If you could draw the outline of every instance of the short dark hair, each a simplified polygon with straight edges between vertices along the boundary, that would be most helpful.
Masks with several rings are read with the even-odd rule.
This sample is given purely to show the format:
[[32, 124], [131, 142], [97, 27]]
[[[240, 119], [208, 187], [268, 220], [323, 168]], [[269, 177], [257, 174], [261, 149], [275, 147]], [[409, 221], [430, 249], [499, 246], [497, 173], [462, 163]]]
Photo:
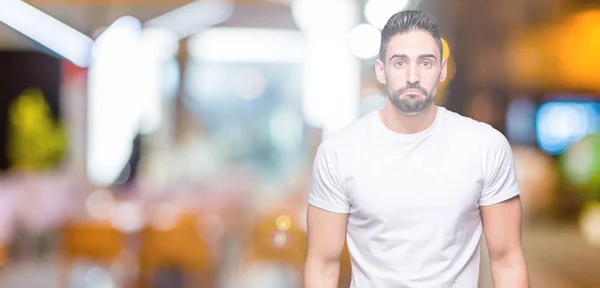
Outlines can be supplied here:
[[440, 56], [443, 55], [443, 48], [442, 41], [440, 37], [436, 19], [429, 13], [411, 10], [407, 10], [405, 11], [401, 11], [391, 16], [381, 33], [380, 56], [381, 61], [385, 62], [385, 58], [387, 50], [387, 47], [391, 38], [396, 35], [416, 30], [425, 30], [431, 34], [438, 45], [440, 50]]

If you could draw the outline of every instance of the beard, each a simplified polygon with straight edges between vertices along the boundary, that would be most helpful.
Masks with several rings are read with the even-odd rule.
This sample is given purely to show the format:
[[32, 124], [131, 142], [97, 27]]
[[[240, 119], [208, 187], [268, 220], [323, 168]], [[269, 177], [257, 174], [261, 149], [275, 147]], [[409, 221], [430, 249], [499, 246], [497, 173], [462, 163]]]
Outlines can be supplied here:
[[[431, 88], [429, 92], [423, 88], [417, 83], [408, 83], [405, 87], [400, 89], [396, 91], [392, 91], [388, 87], [388, 97], [395, 107], [399, 109], [402, 113], [412, 115], [418, 114], [424, 111], [434, 103], [437, 93], [437, 83], [440, 81], [437, 81], [435, 85]], [[408, 89], [419, 90], [425, 98], [419, 99], [421, 95], [413, 94], [407, 94], [405, 98], [400, 96], [405, 93]]]

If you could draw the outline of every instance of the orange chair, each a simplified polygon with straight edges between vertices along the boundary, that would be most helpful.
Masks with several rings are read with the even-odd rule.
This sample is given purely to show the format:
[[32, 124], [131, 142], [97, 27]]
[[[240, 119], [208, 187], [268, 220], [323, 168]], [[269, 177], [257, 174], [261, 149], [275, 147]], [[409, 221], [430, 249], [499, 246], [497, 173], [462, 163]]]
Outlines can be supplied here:
[[253, 228], [250, 235], [250, 243], [253, 258], [262, 261], [284, 262], [302, 270], [306, 258], [307, 248], [307, 240], [306, 233], [298, 227], [293, 225], [286, 231], [281, 231], [276, 227], [275, 222], [276, 216], [274, 217], [268, 217], [258, 222]]
[[124, 240], [120, 231], [114, 228], [108, 222], [70, 222], [61, 228], [62, 244], [60, 287], [65, 287], [67, 277], [75, 260], [82, 259], [90, 260], [99, 264], [109, 265], [117, 261], [124, 248]]
[[157, 269], [171, 267], [179, 268], [192, 278], [190, 286], [195, 287], [215, 287], [215, 277], [216, 263], [215, 259], [211, 254], [211, 249], [207, 243], [201, 238], [202, 228], [199, 223], [197, 215], [191, 214], [185, 214], [179, 216], [172, 229], [160, 230], [150, 226], [145, 227], [141, 234], [141, 244], [139, 252], [139, 266], [140, 270], [138, 287], [148, 287], [148, 284]]
[[6, 247], [4, 243], [0, 243], [0, 268], [4, 267], [6, 264], [8, 260], [7, 254]]
[[63, 239], [63, 256], [70, 260], [77, 258], [89, 258], [104, 262], [114, 261], [122, 250], [124, 242], [120, 231], [106, 223], [87, 223], [76, 224], [72, 223], [65, 226], [62, 231]]
[[[300, 277], [304, 268], [307, 252], [308, 245], [306, 232], [297, 226], [292, 224], [287, 231], [277, 232], [276, 219], [281, 213], [260, 219], [251, 229], [249, 242], [247, 243], [250, 259], [246, 261], [273, 262], [278, 262], [290, 265], [296, 269]], [[350, 257], [346, 246], [345, 245], [341, 258], [339, 287], [348, 287], [350, 282], [351, 272]]]

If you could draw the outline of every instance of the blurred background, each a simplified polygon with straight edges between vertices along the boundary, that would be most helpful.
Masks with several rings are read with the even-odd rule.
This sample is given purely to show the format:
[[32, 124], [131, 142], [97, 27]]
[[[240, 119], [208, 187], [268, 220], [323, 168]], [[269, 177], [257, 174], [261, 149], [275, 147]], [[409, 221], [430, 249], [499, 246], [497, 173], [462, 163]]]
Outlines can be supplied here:
[[[390, 15], [407, 8], [431, 12], [438, 20], [449, 65], [449, 79], [441, 85], [436, 104], [489, 124], [504, 133], [512, 144], [524, 207], [524, 245], [530, 268], [532, 287], [600, 287], [600, 51], [600, 2], [596, 0], [516, 0], [494, 1], [464, 0], [89, 0], [0, 0], [0, 263], [0, 287], [301, 287], [301, 274], [306, 250], [305, 213], [314, 154], [322, 138], [385, 104], [385, 89], [377, 82], [373, 70], [382, 28]], [[348, 287], [351, 270], [347, 250], [343, 256], [339, 287]], [[486, 249], [482, 252], [481, 287], [492, 287]]]

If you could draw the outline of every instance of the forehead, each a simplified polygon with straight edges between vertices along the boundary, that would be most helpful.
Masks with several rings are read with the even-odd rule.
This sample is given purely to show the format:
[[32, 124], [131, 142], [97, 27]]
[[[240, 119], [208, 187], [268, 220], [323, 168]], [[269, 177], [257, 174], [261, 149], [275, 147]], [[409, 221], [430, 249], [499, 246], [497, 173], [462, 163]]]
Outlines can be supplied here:
[[388, 44], [386, 55], [386, 59], [387, 59], [396, 54], [400, 55], [404, 54], [411, 58], [416, 58], [420, 55], [425, 54], [433, 54], [440, 60], [440, 50], [434, 38], [429, 32], [422, 30], [414, 30], [392, 36]]

